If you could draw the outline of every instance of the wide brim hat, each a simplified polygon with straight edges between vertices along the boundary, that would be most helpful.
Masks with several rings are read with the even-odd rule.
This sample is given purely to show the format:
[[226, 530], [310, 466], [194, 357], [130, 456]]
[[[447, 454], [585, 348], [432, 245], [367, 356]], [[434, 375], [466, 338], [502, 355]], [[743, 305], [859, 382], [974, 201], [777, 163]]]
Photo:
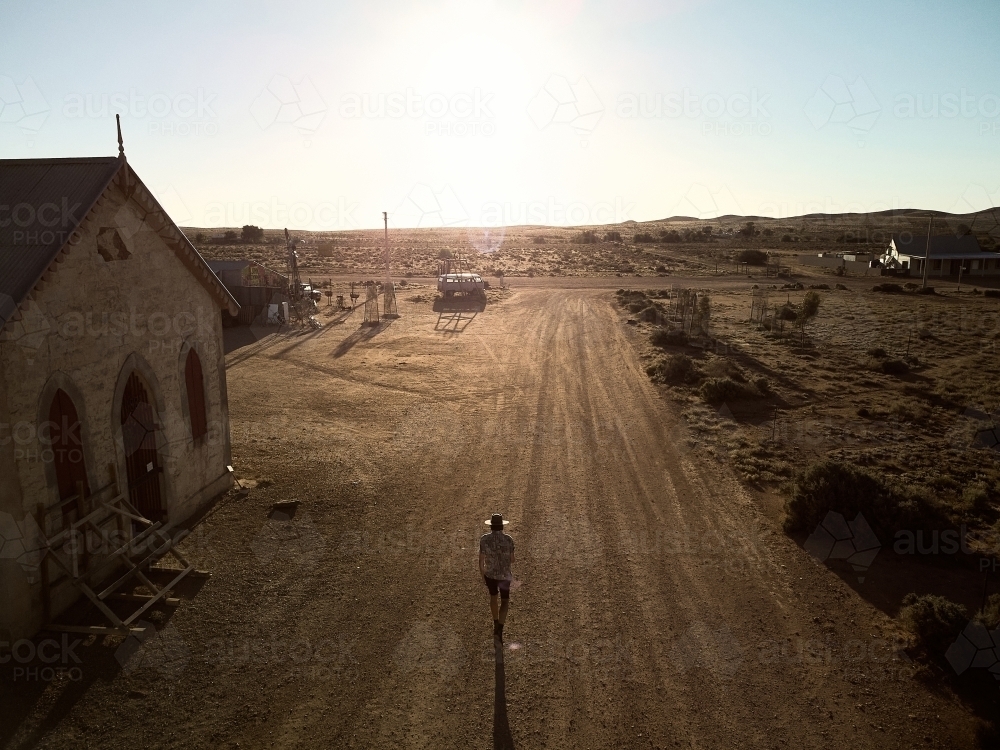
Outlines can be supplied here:
[[509, 524], [508, 520], [503, 519], [502, 514], [493, 514], [490, 519], [486, 520], [484, 523], [492, 528], [501, 528]]

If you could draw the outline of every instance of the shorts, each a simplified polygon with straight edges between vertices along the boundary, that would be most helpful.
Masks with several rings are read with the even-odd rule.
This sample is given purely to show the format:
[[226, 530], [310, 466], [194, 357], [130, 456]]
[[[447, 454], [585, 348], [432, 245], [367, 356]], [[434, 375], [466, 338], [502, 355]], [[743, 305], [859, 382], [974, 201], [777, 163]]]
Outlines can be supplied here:
[[489, 590], [490, 596], [496, 596], [499, 590], [500, 595], [503, 600], [509, 599], [511, 581], [507, 579], [494, 579], [484, 576], [484, 581]]

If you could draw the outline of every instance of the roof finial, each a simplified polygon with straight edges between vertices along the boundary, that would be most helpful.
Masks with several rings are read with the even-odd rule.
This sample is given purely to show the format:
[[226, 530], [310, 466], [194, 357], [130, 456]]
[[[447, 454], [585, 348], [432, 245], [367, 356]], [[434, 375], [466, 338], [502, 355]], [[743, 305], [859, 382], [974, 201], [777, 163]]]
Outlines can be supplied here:
[[116, 113], [117, 133], [118, 137], [119, 155], [123, 159], [125, 156], [124, 151], [123, 140], [120, 121], [120, 115]]

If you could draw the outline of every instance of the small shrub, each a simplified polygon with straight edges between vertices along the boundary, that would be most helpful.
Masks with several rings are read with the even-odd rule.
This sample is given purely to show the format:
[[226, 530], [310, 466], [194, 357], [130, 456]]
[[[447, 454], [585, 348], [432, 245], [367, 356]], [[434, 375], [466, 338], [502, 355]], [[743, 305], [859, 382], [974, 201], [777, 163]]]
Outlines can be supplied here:
[[654, 236], [650, 233], [638, 233], [634, 235], [633, 240], [634, 243], [651, 243], [655, 242]]
[[604, 236], [604, 240], [608, 242], [621, 242], [622, 238], [620, 232], [616, 231], [607, 231]]
[[830, 289], [829, 285], [825, 284], [816, 284], [812, 285], [809, 285], [808, 289], [817, 290], [828, 290]]
[[745, 263], [749, 265], [760, 266], [766, 265], [768, 258], [767, 253], [761, 250], [746, 249], [741, 251], [736, 255], [736, 260], [741, 263]]
[[641, 311], [650, 306], [651, 303], [645, 299], [640, 299], [628, 303], [628, 308], [629, 312], [636, 313]]
[[683, 330], [677, 329], [669, 329], [659, 328], [651, 336], [651, 343], [656, 346], [662, 347], [673, 346], [682, 346], [687, 344], [688, 339]]
[[965, 607], [940, 596], [910, 593], [905, 596], [899, 614], [900, 623], [915, 637], [918, 646], [930, 655], [940, 657], [954, 641], [968, 621]]
[[766, 396], [772, 393], [771, 385], [768, 379], [764, 376], [758, 376], [753, 381], [753, 385], [762, 396]]
[[654, 305], [650, 304], [649, 306], [641, 310], [639, 315], [639, 319], [644, 322], [655, 322], [659, 318], [660, 312]]
[[541, 245], [542, 244], [546, 244], [546, 239], [542, 236], [534, 236], [532, 239], [533, 244]]
[[884, 359], [879, 364], [878, 369], [885, 374], [896, 376], [906, 375], [909, 371], [909, 365], [902, 360], [896, 359]]
[[788, 234], [784, 234], [783, 236], [782, 234], [781, 241], [784, 242], [790, 242], [792, 241], [792, 237]]
[[976, 514], [982, 514], [990, 510], [990, 497], [985, 483], [981, 482], [974, 482], [965, 487], [962, 493], [962, 498], [963, 504]]
[[697, 381], [701, 376], [694, 361], [686, 354], [671, 355], [660, 367], [660, 373], [665, 381], [669, 383], [676, 384], [692, 383]]
[[992, 289], [987, 289], [983, 291], [984, 297], [996, 298], [1000, 298], [1000, 290]]
[[851, 522], [861, 512], [884, 545], [899, 529], [913, 530], [943, 528], [949, 522], [931, 501], [928, 495], [913, 490], [899, 491], [884, 483], [880, 477], [861, 467], [832, 460], [823, 460], [811, 465], [796, 478], [796, 491], [786, 502], [785, 532], [812, 532], [831, 511], [838, 512]]
[[804, 297], [797, 318], [804, 322], [809, 320], [817, 315], [821, 299], [816, 291], [808, 291]]
[[848, 287], [841, 283], [837, 283], [835, 286], [835, 289], [843, 291], [847, 291]]
[[729, 377], [722, 378], [711, 378], [703, 383], [699, 393], [706, 402], [713, 404], [736, 401], [755, 397], [759, 394], [750, 386], [740, 383]]
[[782, 320], [790, 321], [794, 321], [798, 318], [798, 313], [792, 305], [787, 303], [778, 310], [778, 318]]
[[995, 593], [989, 596], [985, 605], [976, 615], [975, 619], [981, 623], [989, 630], [993, 630], [1000, 626], [1000, 594]]
[[885, 349], [880, 347], [874, 347], [868, 349], [866, 353], [871, 357], [881, 359], [886, 357], [887, 353]]

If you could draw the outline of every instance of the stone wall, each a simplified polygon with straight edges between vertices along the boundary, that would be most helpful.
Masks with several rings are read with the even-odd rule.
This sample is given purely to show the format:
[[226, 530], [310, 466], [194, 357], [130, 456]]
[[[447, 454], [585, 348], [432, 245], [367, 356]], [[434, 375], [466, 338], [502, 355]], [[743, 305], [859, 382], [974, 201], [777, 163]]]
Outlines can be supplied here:
[[[148, 384], [158, 417], [157, 445], [161, 464], [161, 491], [170, 524], [181, 524], [208, 501], [231, 486], [228, 414], [220, 307], [214, 298], [158, 235], [142, 223], [142, 209], [112, 185], [83, 225], [82, 238], [74, 244], [51, 278], [23, 308], [23, 321], [8, 323], [0, 348], [0, 427], [0, 506], [0, 525], [15, 523], [28, 531], [40, 503], [50, 507], [59, 501], [52, 458], [44, 438], [51, 396], [60, 387], [72, 397], [80, 419], [88, 481], [92, 492], [108, 486], [116, 475], [125, 490], [126, 467], [121, 426], [121, 398], [128, 375], [135, 369]], [[0, 632], [19, 637], [35, 631], [41, 623], [40, 587], [24, 564], [15, 566], [0, 547]], [[184, 375], [185, 356], [193, 346], [202, 361], [209, 434], [196, 442], [192, 440]], [[57, 612], [75, 599], [75, 590], [65, 585], [53, 595]], [[26, 616], [23, 605], [25, 582], [9, 579], [24, 574], [33, 601]]]

